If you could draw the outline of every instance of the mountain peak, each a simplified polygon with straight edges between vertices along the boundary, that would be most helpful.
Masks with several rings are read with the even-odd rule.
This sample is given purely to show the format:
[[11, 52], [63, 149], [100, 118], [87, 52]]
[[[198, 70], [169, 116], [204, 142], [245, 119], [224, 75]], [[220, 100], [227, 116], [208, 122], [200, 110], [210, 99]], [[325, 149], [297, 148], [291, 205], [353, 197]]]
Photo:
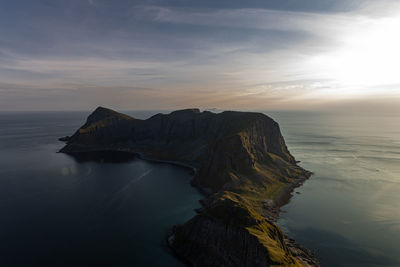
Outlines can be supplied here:
[[112, 110], [111, 109], [100, 106], [99, 106], [92, 112], [102, 112], [106, 111], [111, 112], [116, 112]]
[[97, 114], [102, 115], [112, 115], [121, 114], [111, 109], [100, 106], [98, 107], [93, 111], [91, 115]]
[[93, 123], [110, 117], [120, 118], [127, 119], [135, 119], [129, 116], [115, 111], [111, 109], [100, 106], [99, 106], [88, 116], [87, 120], [87, 124]]

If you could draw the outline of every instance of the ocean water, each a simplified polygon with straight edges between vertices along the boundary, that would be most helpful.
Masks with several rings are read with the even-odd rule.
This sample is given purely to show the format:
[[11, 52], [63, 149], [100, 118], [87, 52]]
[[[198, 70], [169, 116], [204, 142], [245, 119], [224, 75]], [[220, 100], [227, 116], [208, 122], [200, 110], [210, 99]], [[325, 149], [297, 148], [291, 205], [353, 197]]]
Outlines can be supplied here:
[[279, 223], [289, 235], [316, 253], [324, 266], [400, 266], [400, 115], [383, 116], [363, 114], [295, 112], [266, 112], [279, 122], [289, 149], [303, 167], [316, 173], [301, 187], [296, 189], [293, 197], [288, 205], [284, 206]]
[[[77, 160], [65, 154], [55, 153], [64, 145], [56, 139], [72, 133], [86, 121], [87, 112], [47, 112], [43, 113], [0, 113], [0, 266], [182, 266], [184, 265], [170, 254], [165, 245], [166, 235], [173, 225], [185, 222], [195, 214], [194, 209], [200, 207], [198, 200], [203, 197], [189, 184], [191, 177], [190, 170], [165, 164], [155, 164], [123, 155], [114, 155], [110, 158], [104, 157], [95, 161]], [[137, 115], [147, 116], [141, 113]]]
[[[0, 113], [0, 266], [183, 266], [165, 247], [165, 236], [172, 225], [185, 222], [194, 215], [194, 209], [200, 206], [198, 202], [202, 197], [189, 183], [191, 175], [188, 170], [166, 164], [156, 164], [121, 155], [94, 161], [73, 158], [67, 155], [56, 153], [63, 145], [57, 138], [69, 134], [83, 124], [89, 112], [46, 112], [42, 113]], [[400, 266], [400, 118], [395, 116], [377, 116], [307, 112], [264, 112], [279, 122], [289, 149], [303, 167], [316, 173], [304, 185], [296, 190], [289, 204], [282, 208], [283, 212], [278, 222], [291, 237], [315, 252], [325, 266]], [[156, 112], [129, 112], [133, 117], [146, 118]]]

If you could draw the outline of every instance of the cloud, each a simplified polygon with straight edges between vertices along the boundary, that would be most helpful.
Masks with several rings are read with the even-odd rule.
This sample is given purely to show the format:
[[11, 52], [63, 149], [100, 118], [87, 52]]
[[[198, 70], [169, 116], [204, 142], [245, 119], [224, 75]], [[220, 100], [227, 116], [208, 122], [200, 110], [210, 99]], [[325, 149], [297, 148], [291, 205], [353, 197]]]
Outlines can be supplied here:
[[[0, 34], [9, 38], [0, 41], [0, 78], [3, 83], [25, 85], [19, 88], [11, 86], [15, 93], [2, 94], [4, 99], [30, 96], [34, 101], [26, 101], [25, 107], [46, 107], [48, 103], [40, 100], [39, 95], [52, 95], [49, 90], [55, 90], [53, 95], [65, 93], [72, 102], [76, 98], [83, 107], [82, 98], [87, 102], [98, 101], [107, 104], [107, 100], [126, 109], [134, 102], [135, 107], [173, 108], [181, 103], [205, 107], [209, 105], [230, 108], [245, 108], [249, 106], [283, 108], [302, 108], [315, 107], [316, 103], [335, 103], [342, 100], [378, 96], [380, 91], [387, 95], [398, 97], [399, 82], [394, 78], [385, 82], [387, 76], [382, 75], [372, 83], [374, 75], [364, 75], [383, 67], [357, 68], [357, 57], [351, 62], [346, 61], [349, 48], [360, 45], [349, 41], [363, 33], [363, 38], [368, 35], [365, 29], [380, 28], [384, 20], [397, 16], [400, 11], [391, 1], [387, 1], [384, 8], [371, 8], [371, 1], [360, 1], [369, 4], [346, 12], [339, 12], [333, 6], [333, 2], [345, 5], [343, 1], [332, 1], [330, 5], [320, 6], [316, 9], [306, 8], [318, 3], [310, 1], [301, 6], [289, 8], [284, 2], [265, 5], [259, 0], [247, 5], [240, 3], [216, 7], [209, 1], [198, 3], [188, 1], [184, 6], [174, 1], [161, 2], [155, 1], [119, 1], [112, 4], [101, 0], [86, 2], [55, 2], [50, 5], [33, 6], [25, 11], [24, 18], [25, 23], [20, 23], [16, 12], [11, 20], [1, 16], [4, 27], [0, 28]], [[350, 83], [348, 77], [366, 77], [372, 84]], [[350, 10], [343, 6], [338, 10]], [[357, 75], [353, 75], [354, 69], [358, 69]], [[38, 96], [30, 95], [34, 91]]]

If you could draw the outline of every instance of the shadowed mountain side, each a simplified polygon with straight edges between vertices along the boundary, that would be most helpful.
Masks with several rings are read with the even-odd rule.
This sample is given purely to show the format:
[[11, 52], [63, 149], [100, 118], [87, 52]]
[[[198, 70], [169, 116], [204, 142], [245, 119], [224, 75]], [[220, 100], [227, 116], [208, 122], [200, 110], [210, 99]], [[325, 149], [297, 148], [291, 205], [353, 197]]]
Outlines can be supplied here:
[[197, 171], [192, 181], [194, 185], [211, 194], [204, 200], [204, 206], [194, 218], [184, 225], [175, 228], [175, 235], [170, 238], [170, 245], [184, 260], [195, 266], [258, 266], [281, 265], [317, 265], [316, 261], [302, 248], [287, 241], [280, 229], [272, 222], [278, 212], [276, 207], [286, 197], [294, 187], [299, 185], [310, 176], [309, 172], [296, 165], [296, 161], [287, 148], [277, 123], [266, 115], [260, 113], [227, 111], [222, 113], [202, 112], [197, 109], [190, 109], [175, 111], [169, 114], [157, 114], [146, 120], [139, 120], [105, 108], [99, 107], [88, 117], [87, 121], [74, 135], [67, 139], [67, 144], [60, 152], [72, 154], [93, 151], [125, 151], [139, 154], [144, 158], [177, 162], [195, 167]]

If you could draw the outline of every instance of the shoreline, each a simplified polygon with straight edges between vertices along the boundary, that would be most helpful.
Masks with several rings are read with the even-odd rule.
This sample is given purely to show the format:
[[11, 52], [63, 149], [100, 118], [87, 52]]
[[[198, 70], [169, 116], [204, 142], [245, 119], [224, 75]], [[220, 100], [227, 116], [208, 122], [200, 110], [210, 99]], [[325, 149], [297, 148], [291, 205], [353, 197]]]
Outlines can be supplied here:
[[[204, 188], [192, 182], [193, 179], [198, 172], [198, 168], [191, 165], [187, 163], [176, 161], [164, 160], [153, 158], [147, 157], [142, 153], [134, 151], [128, 148], [104, 148], [100, 149], [96, 148], [92, 149], [70, 152], [65, 152], [60, 150], [56, 153], [62, 153], [71, 155], [83, 153], [110, 152], [117, 152], [128, 153], [133, 155], [142, 160], [155, 163], [162, 163], [169, 164], [189, 169], [193, 171], [192, 178], [190, 184], [201, 192], [206, 197], [212, 194], [208, 188]], [[306, 170], [299, 166], [297, 166], [305, 172], [305, 174], [296, 179], [285, 187], [279, 195], [272, 199], [273, 203], [269, 205], [269, 208], [277, 209], [278, 215], [274, 218], [275, 220], [279, 218], [280, 208], [284, 206], [289, 203], [291, 198], [293, 197], [292, 192], [297, 188], [301, 187], [314, 173]], [[203, 206], [204, 199], [200, 200], [200, 202]]]
[[[207, 188], [203, 188], [192, 182], [194, 177], [198, 173], [198, 169], [192, 165], [182, 162], [157, 159], [148, 157], [141, 153], [128, 148], [117, 148], [106, 148], [98, 149], [100, 148], [82, 150], [73, 152], [58, 151], [57, 153], [64, 153], [73, 156], [74, 154], [104, 152], [118, 152], [131, 154], [142, 160], [155, 163], [169, 164], [185, 168], [192, 170], [192, 177], [190, 181], [191, 186], [197, 189], [205, 198], [198, 200], [201, 205], [200, 211], [206, 204], [207, 197], [212, 193]], [[262, 203], [263, 216], [268, 219], [276, 223], [281, 213], [281, 208], [290, 202], [290, 200], [293, 196], [292, 192], [297, 188], [302, 186], [306, 180], [307, 180], [314, 174], [311, 172], [306, 170], [299, 166], [298, 167], [304, 171], [304, 174], [286, 186], [279, 195], [272, 199], [263, 200]], [[319, 266], [315, 254], [297, 242], [282, 231], [285, 243], [288, 247], [296, 256], [304, 262], [312, 266]], [[169, 252], [180, 260], [186, 263], [186, 260], [177, 254], [171, 245], [171, 241], [174, 237], [174, 230], [177, 225], [172, 225], [170, 230], [166, 235], [164, 242], [165, 242]], [[193, 210], [198, 213], [197, 209]]]
[[288, 204], [293, 196], [292, 194], [295, 189], [301, 187], [313, 174], [312, 172], [302, 169], [306, 172], [305, 173], [304, 175], [296, 179], [291, 183], [286, 186], [282, 191], [274, 200], [278, 209]]
[[130, 149], [118, 148], [103, 148], [99, 149], [95, 148], [96, 149], [90, 149], [78, 151], [71, 151], [71, 152], [59, 150], [59, 151], [55, 153], [61, 153], [73, 155], [75, 154], [86, 153], [107, 152], [119, 152], [128, 153], [134, 155], [138, 158], [146, 161], [158, 163], [165, 163], [190, 169], [195, 173], [193, 174], [197, 174], [197, 168], [189, 164], [181, 162], [175, 161], [164, 160], [146, 157], [143, 153], [137, 152]]

